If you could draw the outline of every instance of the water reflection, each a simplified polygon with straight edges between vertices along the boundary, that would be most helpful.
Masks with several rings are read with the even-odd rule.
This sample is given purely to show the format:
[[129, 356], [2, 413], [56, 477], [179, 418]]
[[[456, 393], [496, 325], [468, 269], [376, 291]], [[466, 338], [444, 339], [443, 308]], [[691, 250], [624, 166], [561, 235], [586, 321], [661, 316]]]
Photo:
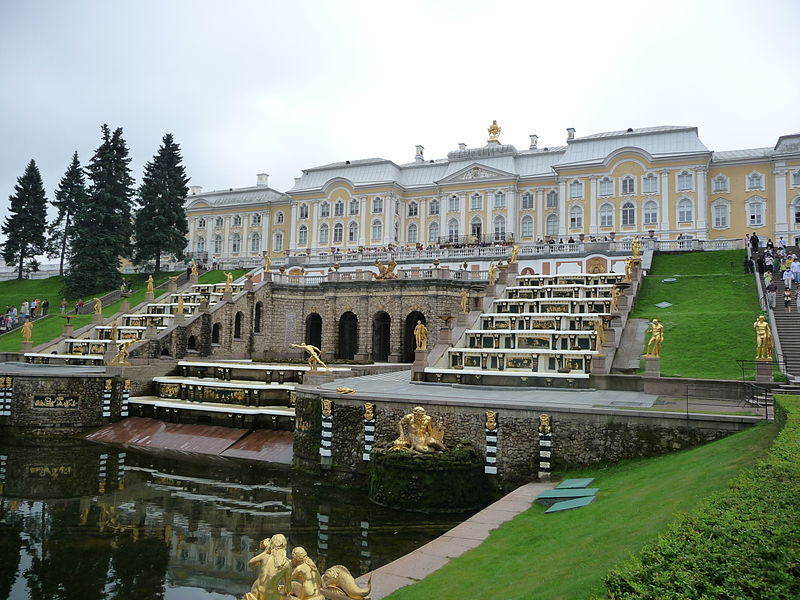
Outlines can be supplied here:
[[153, 455], [70, 441], [41, 446], [0, 442], [0, 598], [47, 600], [88, 600], [118, 598], [186, 600], [239, 597], [248, 590], [256, 573], [246, 566], [262, 538], [280, 532], [287, 534], [290, 546], [304, 545], [322, 570], [333, 564], [343, 564], [356, 574], [374, 569], [433, 539], [467, 516], [423, 517], [370, 505], [363, 493], [322, 486], [294, 472], [215, 458], [201, 459], [177, 455]]

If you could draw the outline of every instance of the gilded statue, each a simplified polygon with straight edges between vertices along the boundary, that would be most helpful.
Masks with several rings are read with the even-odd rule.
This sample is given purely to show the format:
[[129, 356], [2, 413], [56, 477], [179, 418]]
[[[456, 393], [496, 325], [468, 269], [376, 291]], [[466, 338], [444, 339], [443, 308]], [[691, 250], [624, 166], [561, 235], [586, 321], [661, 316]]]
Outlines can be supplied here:
[[178, 297], [177, 301], [176, 314], [183, 314], [184, 312], [184, 301], [183, 296], [181, 293]]
[[486, 411], [486, 417], [485, 428], [490, 431], [493, 431], [497, 429], [497, 411]]
[[31, 342], [32, 337], [33, 325], [33, 321], [27, 320], [22, 326], [22, 337], [25, 342]]
[[550, 415], [542, 414], [538, 418], [538, 432], [543, 435], [547, 435], [551, 433], [552, 429], [551, 419]]
[[285, 595], [280, 592], [285, 591], [291, 587], [291, 564], [287, 557], [286, 546], [286, 537], [282, 534], [275, 534], [271, 538], [261, 541], [261, 552], [249, 560], [249, 566], [259, 568], [259, 574], [252, 586], [251, 591], [244, 595], [242, 600], [281, 600]]
[[625, 282], [632, 282], [632, 276], [633, 272], [634, 260], [631, 256], [625, 259]]
[[641, 242], [640, 237], [636, 236], [631, 243], [632, 255], [633, 259], [637, 260], [641, 258]]
[[356, 390], [352, 388], [346, 387], [342, 386], [344, 387], [338, 387], [336, 390], [337, 393], [347, 395], [356, 393]]
[[117, 320], [113, 320], [111, 324], [110, 329], [110, 337], [111, 343], [116, 343], [118, 339], [118, 324]]
[[416, 350], [428, 350], [428, 331], [427, 327], [423, 324], [421, 320], [418, 320], [413, 332], [415, 337], [416, 346]]
[[518, 262], [519, 250], [519, 245], [516, 243], [514, 243], [509, 260], [508, 261], [509, 264], [513, 264]]
[[224, 293], [228, 293], [232, 291], [233, 273], [231, 272], [225, 272], [226, 279], [225, 282]]
[[94, 306], [93, 308], [94, 314], [102, 314], [102, 302], [99, 298], [95, 297], [94, 299], [93, 297]]
[[605, 343], [606, 339], [604, 328], [603, 320], [598, 318], [595, 322], [596, 344], [596, 349], [599, 351]]
[[319, 366], [321, 366], [327, 369], [329, 367], [321, 360], [321, 351], [318, 347], [308, 344], [291, 344], [291, 347], [302, 349], [309, 354], [307, 361], [311, 371], [316, 371]]
[[460, 295], [460, 307], [463, 314], [469, 314], [468, 303], [468, 294], [467, 290], [462, 288]]
[[773, 356], [773, 348], [771, 332], [769, 323], [762, 314], [760, 315], [753, 326], [756, 332], [756, 341], [757, 345], [756, 356], [756, 360], [772, 360]]
[[498, 125], [496, 120], [495, 119], [487, 130], [489, 134], [489, 139], [486, 141], [490, 143], [499, 142], [499, 135], [501, 132], [501, 127]]
[[497, 280], [497, 268], [493, 262], [491, 262], [488, 269], [488, 281], [489, 285], [494, 285]]
[[272, 261], [268, 254], [265, 253], [264, 258], [264, 271], [267, 272], [271, 272]]
[[371, 421], [375, 419], [375, 403], [364, 403], [364, 420]]
[[390, 259], [389, 264], [385, 265], [379, 261], [375, 261], [375, 266], [378, 267], [379, 272], [374, 276], [376, 280], [387, 280], [396, 279], [397, 275], [394, 272], [397, 266], [396, 261]]
[[126, 340], [117, 345], [118, 351], [112, 359], [109, 365], [124, 366], [129, 366], [130, 362], [128, 361], [130, 350], [130, 346], [138, 340]]
[[198, 275], [197, 263], [196, 263], [195, 259], [191, 259], [191, 269], [190, 273], [192, 277], [197, 277]]
[[664, 325], [657, 319], [653, 319], [649, 328], [648, 331], [650, 338], [647, 345], [646, 356], [659, 357], [662, 343], [664, 338]]
[[[399, 421], [398, 428], [400, 436], [393, 443], [393, 450], [410, 450], [421, 453], [431, 453], [444, 450], [443, 439], [444, 433], [441, 421], [438, 427], [434, 427], [432, 418], [427, 415], [424, 408], [418, 406], [413, 409], [412, 413], [406, 415]], [[403, 429], [407, 425], [407, 432]]]
[[284, 600], [325, 600], [325, 598], [320, 592], [322, 585], [322, 578], [313, 560], [308, 556], [307, 551], [303, 548], [298, 546], [293, 549], [291, 555], [291, 564], [292, 568], [291, 577], [291, 590], [284, 596]]
[[610, 307], [610, 311], [613, 313], [618, 312], [619, 308], [619, 298], [621, 294], [621, 291], [619, 287], [614, 286], [612, 290]]
[[369, 600], [369, 595], [371, 592], [371, 579], [364, 588], [358, 586], [354, 578], [347, 568], [342, 565], [335, 565], [326, 570], [322, 577], [322, 582], [323, 586], [321, 590], [323, 596], [329, 600]]
[[149, 294], [154, 294], [154, 280], [152, 274], [147, 277], [148, 278], [146, 282], [146, 292]]

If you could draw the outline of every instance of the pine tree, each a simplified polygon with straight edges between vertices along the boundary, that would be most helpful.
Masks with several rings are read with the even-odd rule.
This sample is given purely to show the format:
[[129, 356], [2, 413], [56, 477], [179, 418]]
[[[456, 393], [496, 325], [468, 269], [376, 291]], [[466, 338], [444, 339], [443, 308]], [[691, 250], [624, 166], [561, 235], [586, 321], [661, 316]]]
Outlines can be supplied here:
[[122, 278], [119, 272], [120, 258], [130, 256], [132, 228], [131, 213], [133, 193], [133, 180], [130, 174], [128, 150], [119, 127], [112, 134], [105, 123], [101, 128], [102, 141], [86, 169], [90, 183], [86, 199], [75, 214], [73, 230], [72, 253], [67, 278], [67, 287], [72, 294], [80, 296], [116, 287]]
[[55, 194], [56, 200], [51, 204], [58, 209], [58, 216], [51, 225], [50, 238], [49, 242], [52, 248], [52, 253], [51, 257], [60, 256], [60, 264], [59, 275], [63, 275], [65, 259], [70, 253], [73, 234], [72, 228], [75, 215], [81, 205], [85, 202], [87, 195], [84, 174], [80, 166], [77, 150], [73, 156], [71, 163], [61, 180]]
[[3, 258], [7, 264], [18, 267], [18, 279], [22, 279], [27, 260], [45, 252], [47, 245], [45, 236], [47, 201], [40, 173], [33, 159], [31, 160], [22, 176], [18, 178], [13, 195], [9, 197], [10, 203], [9, 213], [2, 227], [2, 232], [7, 237], [2, 249]]
[[174, 254], [179, 259], [183, 257], [188, 226], [183, 204], [188, 192], [187, 184], [189, 180], [185, 173], [179, 145], [174, 142], [172, 134], [167, 133], [162, 140], [162, 144], [153, 159], [145, 165], [143, 180], [139, 192], [140, 209], [135, 218], [135, 262], [140, 265], [155, 260], [155, 272], [160, 271], [160, 262], [162, 253]]

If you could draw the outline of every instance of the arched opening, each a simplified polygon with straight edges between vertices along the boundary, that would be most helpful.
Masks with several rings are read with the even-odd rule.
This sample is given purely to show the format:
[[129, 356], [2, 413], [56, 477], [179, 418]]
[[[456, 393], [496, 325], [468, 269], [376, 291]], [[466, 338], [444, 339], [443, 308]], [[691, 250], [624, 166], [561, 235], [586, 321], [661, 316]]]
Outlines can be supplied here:
[[353, 360], [358, 350], [358, 318], [354, 313], [348, 311], [341, 316], [339, 322], [338, 351], [337, 358], [347, 360]]
[[305, 343], [321, 348], [322, 340], [322, 319], [320, 315], [316, 313], [310, 313], [306, 319]]
[[212, 327], [211, 338], [211, 344], [220, 344], [220, 340], [221, 326], [219, 323], [214, 323]]
[[161, 356], [164, 357], [170, 357], [172, 356], [170, 351], [168, 347], [164, 347], [161, 351]]
[[413, 362], [415, 357], [416, 341], [414, 334], [414, 330], [419, 320], [425, 325], [428, 323], [424, 314], [418, 311], [413, 311], [405, 318], [402, 352], [402, 358], [403, 362]]
[[384, 310], [374, 314], [372, 326], [372, 359], [377, 362], [387, 362], [390, 351], [390, 337], [391, 317]]
[[254, 312], [253, 329], [254, 333], [261, 333], [262, 310], [263, 306], [261, 302], [257, 302], [254, 308]]
[[234, 339], [241, 339], [242, 335], [242, 331], [243, 313], [241, 312], [236, 312], [234, 319], [234, 328], [233, 335]]
[[197, 351], [197, 342], [195, 336], [189, 336], [189, 337], [187, 341], [187, 350]]

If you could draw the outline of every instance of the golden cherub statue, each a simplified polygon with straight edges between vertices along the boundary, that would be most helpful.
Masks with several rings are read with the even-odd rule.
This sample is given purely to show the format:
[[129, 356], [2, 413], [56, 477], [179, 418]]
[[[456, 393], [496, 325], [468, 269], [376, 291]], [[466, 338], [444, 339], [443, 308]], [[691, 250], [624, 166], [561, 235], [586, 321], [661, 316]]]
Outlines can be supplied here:
[[270, 257], [266, 252], [264, 255], [264, 271], [267, 272], [271, 272], [271, 268], [272, 262]]
[[32, 336], [33, 326], [33, 322], [29, 320], [26, 320], [21, 329], [23, 341], [27, 342], [31, 342]]
[[94, 306], [93, 308], [94, 314], [102, 314], [102, 302], [99, 298], [95, 297], [94, 299], [93, 297]]
[[760, 315], [753, 326], [756, 332], [756, 344], [757, 342], [756, 360], [772, 360], [773, 356], [773, 347], [770, 326], [763, 315]]
[[513, 264], [518, 262], [519, 250], [519, 245], [516, 243], [514, 243], [509, 260], [508, 261], [509, 264]]
[[468, 303], [468, 293], [466, 289], [462, 288], [460, 295], [460, 306], [462, 314], [469, 314]]
[[321, 350], [317, 347], [310, 344], [296, 344], [292, 343], [290, 347], [298, 348], [303, 350], [309, 354], [308, 363], [311, 371], [316, 371], [319, 365], [327, 369], [328, 367], [322, 360], [320, 356]]
[[385, 265], [379, 261], [376, 261], [375, 266], [378, 267], [379, 271], [377, 275], [375, 275], [375, 279], [380, 280], [385, 280], [396, 279], [397, 277], [394, 271], [397, 266], [396, 261], [390, 259], [389, 264]]
[[651, 334], [647, 345], [646, 356], [659, 357], [661, 347], [664, 337], [664, 325], [657, 319], [653, 319], [647, 333]]
[[499, 135], [501, 132], [501, 127], [498, 125], [496, 120], [495, 119], [487, 130], [490, 136], [487, 142], [492, 143], [499, 142]]
[[250, 591], [243, 596], [243, 600], [280, 600], [282, 595], [279, 591], [279, 587], [283, 586], [283, 591], [291, 587], [291, 566], [287, 556], [286, 547], [287, 543], [284, 535], [278, 533], [260, 543], [261, 552], [250, 559], [248, 565], [252, 567], [260, 567], [258, 576]]
[[146, 291], [149, 295], [154, 293], [154, 280], [152, 274], [148, 276], [148, 278], [146, 282]]
[[489, 285], [494, 285], [497, 280], [497, 268], [494, 262], [491, 262], [488, 269], [488, 281]]
[[[417, 406], [408, 414], [401, 419], [398, 425], [399, 437], [394, 441], [392, 450], [410, 450], [421, 453], [431, 453], [444, 450], [443, 440], [444, 432], [441, 420], [438, 427], [434, 427], [432, 418], [427, 415], [424, 408]], [[407, 432], [403, 429], [407, 425]]]
[[634, 259], [631, 257], [625, 258], [625, 282], [632, 282], [632, 276], [634, 263]]
[[427, 327], [423, 324], [421, 320], [418, 320], [413, 332], [415, 337], [416, 346], [415, 350], [428, 350], [428, 331]]

